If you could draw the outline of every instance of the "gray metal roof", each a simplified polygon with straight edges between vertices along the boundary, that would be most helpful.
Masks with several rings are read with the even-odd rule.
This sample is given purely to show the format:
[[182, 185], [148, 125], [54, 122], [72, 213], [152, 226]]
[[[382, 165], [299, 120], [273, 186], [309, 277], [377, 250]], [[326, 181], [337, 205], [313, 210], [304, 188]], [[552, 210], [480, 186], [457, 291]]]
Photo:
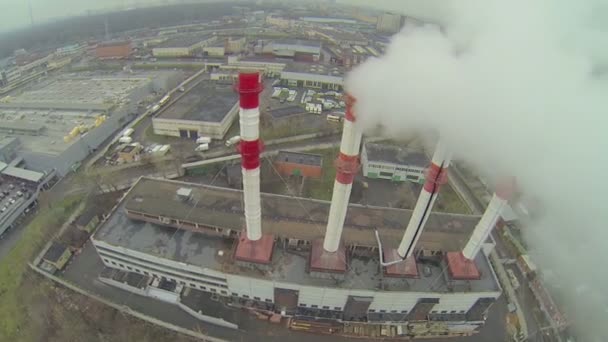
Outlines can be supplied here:
[[408, 165], [422, 167], [428, 166], [430, 162], [427, 156], [423, 152], [391, 145], [387, 145], [372, 143], [365, 143], [364, 147], [366, 151], [368, 160], [372, 161], [388, 163], [400, 165]]
[[304, 153], [298, 152], [284, 151], [280, 151], [275, 159], [275, 161], [314, 166], [321, 166], [323, 160], [321, 155]]
[[1, 173], [5, 175], [33, 182], [39, 182], [44, 178], [44, 174], [39, 172], [24, 169], [11, 166], [7, 166]]
[[220, 123], [224, 118], [236, 104], [238, 101], [238, 95], [233, 89], [231, 85], [223, 85], [213, 82], [203, 81], [181, 98], [161, 113], [158, 117], [165, 119], [177, 119]]

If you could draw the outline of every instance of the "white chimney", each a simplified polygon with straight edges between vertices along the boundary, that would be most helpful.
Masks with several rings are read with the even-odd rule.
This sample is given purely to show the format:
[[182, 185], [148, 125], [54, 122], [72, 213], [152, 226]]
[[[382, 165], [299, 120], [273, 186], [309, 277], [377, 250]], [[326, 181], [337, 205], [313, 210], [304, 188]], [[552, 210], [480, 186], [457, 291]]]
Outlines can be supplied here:
[[512, 194], [515, 187], [515, 183], [513, 179], [509, 179], [499, 184], [481, 219], [476, 226], [470, 238], [462, 252], [464, 257], [470, 260], [474, 260], [482, 246], [495, 226], [501, 215], [502, 210], [507, 203]]
[[323, 245], [324, 250], [328, 252], [333, 252], [337, 251], [340, 245], [341, 236], [348, 206], [353, 181], [359, 166], [359, 152], [362, 134], [355, 125], [356, 118], [353, 111], [353, 107], [356, 100], [350, 95], [346, 93], [346, 110], [340, 149], [340, 153], [336, 162], [336, 175], [325, 237]]
[[432, 164], [428, 170], [423, 188], [419, 196], [415, 207], [398, 249], [399, 256], [404, 259], [411, 256], [433, 207], [441, 185], [447, 182], [447, 169], [450, 163], [451, 155], [447, 150], [440, 140], [437, 144], [432, 160]]

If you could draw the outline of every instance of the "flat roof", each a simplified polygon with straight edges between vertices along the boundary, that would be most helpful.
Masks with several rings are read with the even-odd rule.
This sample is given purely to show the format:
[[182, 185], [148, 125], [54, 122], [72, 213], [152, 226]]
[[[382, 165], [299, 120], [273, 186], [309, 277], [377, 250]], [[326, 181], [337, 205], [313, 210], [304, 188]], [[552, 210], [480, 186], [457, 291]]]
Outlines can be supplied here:
[[44, 127], [44, 125], [37, 123], [33, 123], [22, 120], [10, 121], [6, 121], [2, 120], [0, 123], [0, 128], [8, 130], [12, 130], [25, 131], [32, 132], [38, 134]]
[[279, 151], [279, 152], [275, 159], [275, 162], [284, 162], [300, 164], [304, 165], [317, 166], [321, 167], [323, 159], [321, 155], [287, 151]]
[[63, 254], [67, 248], [66, 246], [57, 242], [53, 242], [45, 254], [43, 258], [43, 259], [51, 262], [55, 262], [59, 260], [59, 259]]
[[238, 95], [234, 90], [231, 85], [224, 85], [220, 83], [209, 81], [203, 81], [174, 103], [161, 113], [158, 118], [166, 119], [189, 120], [220, 123], [238, 102]]
[[213, 35], [203, 35], [183, 36], [170, 39], [154, 47], [154, 49], [161, 48], [187, 48], [204, 41], [209, 39]]
[[281, 40], [277, 40], [273, 41], [273, 45], [296, 45], [308, 47], [315, 47], [320, 48], [321, 46], [321, 42], [317, 41], [310, 40], [292, 39], [279, 39]]
[[[147, 178], [142, 178], [132, 189], [123, 201], [123, 208], [136, 212], [193, 222], [207, 226], [240, 231], [245, 228], [242, 204], [242, 191], [199, 184]], [[262, 193], [262, 223], [265, 233], [272, 234], [276, 237], [285, 237], [311, 241], [324, 236], [328, 217], [330, 202], [305, 198]], [[346, 245], [377, 247], [374, 229], [378, 229], [384, 245], [388, 248], [396, 248], [401, 240], [405, 227], [411, 216], [413, 210], [376, 207], [350, 204], [347, 213], [343, 236]], [[460, 251], [464, 247], [481, 216], [475, 215], [431, 212], [418, 244], [429, 250]], [[178, 189], [183, 187], [193, 188], [191, 201], [181, 201], [176, 194]]]
[[479, 279], [481, 275], [474, 262], [470, 260], [465, 258], [461, 252], [447, 252], [446, 255], [446, 263], [447, 261], [449, 275], [454, 279], [459, 280], [474, 280]]
[[409, 165], [421, 167], [426, 167], [431, 163], [425, 153], [416, 150], [390, 145], [371, 143], [365, 143], [364, 147], [366, 151], [368, 160], [372, 161], [403, 165]]
[[[389, 291], [449, 292], [458, 287], [459, 291], [496, 292], [500, 289], [487, 258], [480, 252], [475, 262], [481, 274], [480, 280], [469, 281], [447, 279], [446, 265], [443, 261], [431, 262], [419, 262], [417, 266], [422, 272], [419, 278], [398, 278], [388, 283], [384, 281], [379, 262], [376, 257], [361, 257], [349, 255], [347, 269], [342, 279], [313, 277], [306, 271], [309, 260], [309, 253], [292, 253], [277, 245], [272, 252], [272, 261], [262, 268], [255, 265], [240, 266], [233, 261], [230, 251], [235, 250], [237, 241], [215, 236], [129, 219], [124, 209], [130, 200], [139, 201], [142, 186], [155, 188], [156, 197], [165, 199], [164, 208], [170, 208], [178, 201], [167, 195], [172, 188], [164, 188], [163, 184], [176, 183], [177, 187], [183, 186], [182, 182], [175, 182], [142, 178], [92, 237], [97, 243], [101, 242], [113, 246], [120, 247], [186, 264], [227, 273], [304, 285], [334, 288], [361, 289]], [[210, 208], [190, 211], [194, 212], [203, 211], [203, 215], [211, 217], [225, 215], [224, 210], [226, 206], [233, 209], [229, 213], [235, 221], [243, 223], [243, 214], [238, 209], [240, 204], [233, 203], [225, 198], [216, 198], [214, 188], [208, 187], [203, 195], [203, 201]], [[296, 221], [283, 221], [281, 225], [287, 231], [301, 230]], [[219, 190], [237, 194], [241, 200], [240, 191]], [[263, 225], [266, 234], [269, 227], [266, 220]], [[345, 238], [352, 232], [345, 228], [344, 234]], [[193, 184], [189, 186], [195, 189], [200, 186]], [[288, 197], [281, 197], [283, 203]], [[263, 198], [265, 208], [267, 203]]]
[[11, 166], [9, 166], [2, 170], [2, 174], [5, 175], [33, 182], [37, 182], [41, 181], [44, 177], [44, 173], [29, 170]]
[[278, 118], [276, 119], [288, 117], [295, 115], [306, 113], [306, 110], [299, 106], [293, 105], [289, 105], [291, 106], [280, 107], [271, 109], [267, 112], [274, 118]]

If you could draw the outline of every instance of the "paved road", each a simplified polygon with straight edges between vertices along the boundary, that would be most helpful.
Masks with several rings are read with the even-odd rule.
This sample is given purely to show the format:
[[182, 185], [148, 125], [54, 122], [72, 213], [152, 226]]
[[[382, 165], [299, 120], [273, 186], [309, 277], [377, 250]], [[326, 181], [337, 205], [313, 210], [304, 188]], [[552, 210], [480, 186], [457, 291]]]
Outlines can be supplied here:
[[[355, 340], [341, 337], [311, 334], [291, 331], [281, 326], [272, 325], [255, 319], [245, 313], [239, 326], [240, 330], [237, 331], [212, 325], [199, 321], [176, 306], [153, 299], [133, 294], [113, 287], [100, 282], [97, 277], [103, 266], [91, 243], [87, 242], [80, 255], [75, 256], [61, 276], [80, 287], [117, 303], [128, 306], [147, 315], [190, 329], [202, 331], [210, 335], [232, 341], [287, 341], [302, 342], [314, 340], [320, 342], [343, 342]], [[504, 334], [504, 322], [506, 311], [506, 303], [501, 299], [490, 310], [488, 321], [480, 333], [470, 337], [449, 339], [449, 341], [460, 342], [473, 342], [502, 341]], [[429, 342], [445, 342], [447, 339], [424, 339]], [[366, 339], [355, 339], [359, 341], [366, 341]]]

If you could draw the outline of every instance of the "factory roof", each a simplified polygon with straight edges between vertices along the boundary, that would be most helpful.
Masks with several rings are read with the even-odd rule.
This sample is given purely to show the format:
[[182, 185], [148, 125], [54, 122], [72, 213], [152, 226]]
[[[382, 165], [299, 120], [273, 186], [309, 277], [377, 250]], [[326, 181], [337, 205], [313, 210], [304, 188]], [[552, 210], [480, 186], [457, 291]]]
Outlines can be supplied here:
[[289, 117], [300, 114], [306, 113], [305, 109], [299, 106], [294, 105], [290, 105], [288, 106], [283, 106], [276, 108], [271, 109], [267, 112], [274, 118], [277, 119]]
[[195, 35], [191, 36], [183, 36], [170, 39], [154, 47], [156, 48], [187, 48], [199, 43], [207, 40], [213, 36], [211, 35]]
[[400, 147], [399, 146], [387, 145], [372, 143], [365, 143], [364, 147], [369, 161], [380, 162], [402, 165], [408, 165], [421, 167], [425, 167], [429, 165], [429, 159], [423, 152]]
[[316, 47], [320, 48], [321, 46], [321, 42], [317, 41], [306, 40], [292, 39], [280, 39], [282, 40], [277, 40], [273, 42], [273, 45], [286, 45], [299, 46], [312, 47]]
[[238, 102], [238, 95], [233, 89], [231, 85], [222, 85], [208, 81], [203, 81], [161, 113], [157, 118], [166, 119], [188, 120], [220, 123]]
[[[244, 226], [242, 202], [242, 191], [233, 189], [213, 187], [199, 184], [142, 178], [133, 188], [123, 202], [125, 209], [136, 212], [193, 222], [206, 226], [241, 231]], [[310, 240], [324, 236], [329, 209], [330, 202], [264, 193], [262, 197], [262, 222], [265, 232], [276, 236]], [[350, 204], [347, 214], [343, 234], [346, 245], [376, 246], [374, 228], [378, 229], [384, 244], [388, 247], [396, 247], [402, 236], [403, 230], [411, 215], [412, 210], [374, 207]], [[432, 212], [420, 239], [420, 245], [430, 250], [460, 251], [464, 246], [480, 216], [442, 213]], [[177, 197], [177, 189], [188, 186], [193, 189], [191, 201], [184, 202]], [[166, 194], [176, 194], [171, 197]]]
[[[234, 190], [204, 186], [196, 184], [187, 184], [195, 191], [190, 202], [166, 195], [184, 186], [182, 182], [142, 178], [121, 202], [110, 216], [99, 228], [92, 239], [98, 244], [121, 247], [167, 259], [182, 264], [193, 265], [201, 268], [260, 278], [269, 278], [275, 281], [314, 286], [375, 290], [432, 292], [467, 291], [499, 292], [500, 288], [487, 259], [480, 252], [475, 262], [482, 277], [477, 281], [447, 279], [446, 262], [438, 258], [436, 262], [419, 262], [417, 266], [421, 274], [419, 278], [396, 279], [389, 284], [384, 281], [377, 258], [371, 257], [362, 258], [349, 254], [344, 280], [317, 278], [306, 272], [309, 257], [306, 253], [300, 254], [288, 252], [278, 245], [273, 249], [270, 264], [264, 266], [269, 269], [259, 269], [256, 265], [241, 266], [234, 262], [230, 252], [238, 242], [221, 237], [130, 219], [124, 210], [149, 202], [156, 202], [151, 198], [161, 199], [166, 213], [180, 207], [189, 207], [190, 213], [213, 220], [218, 217], [222, 220], [233, 220], [233, 229], [240, 230], [244, 227], [241, 207], [242, 193]], [[313, 226], [305, 226], [297, 219], [282, 218], [278, 225], [271, 223], [268, 217], [264, 217], [262, 224], [265, 234], [272, 234], [275, 238], [296, 237], [298, 231], [319, 231]], [[296, 198], [273, 195], [279, 203], [268, 203], [268, 195], [262, 198], [264, 216], [269, 213], [269, 207], [291, 202], [298, 202]], [[343, 235], [346, 239], [357, 232], [347, 226]], [[437, 240], [459, 240], [454, 236], [435, 236]], [[183, 225], [192, 219], [189, 213], [182, 212]], [[386, 244], [391, 240], [384, 234], [382, 238]], [[304, 209], [299, 207], [298, 212], [303, 213]], [[196, 211], [192, 205], [197, 202]], [[216, 223], [208, 222], [211, 227]], [[324, 216], [328, 212], [321, 210]], [[223, 197], [222, 193], [230, 196]]]
[[31, 123], [26, 121], [20, 120], [15, 121], [0, 121], [0, 129], [10, 130], [23, 131], [31, 132], [35, 134], [40, 134], [38, 133], [44, 129], [44, 125], [37, 123]]
[[2, 174], [29, 181], [34, 182], [39, 182], [44, 178], [44, 174], [39, 172], [24, 169], [12, 166], [9, 166], [2, 170]]
[[298, 152], [284, 151], [280, 151], [275, 159], [275, 162], [282, 162], [300, 164], [304, 165], [317, 166], [321, 167], [322, 163], [322, 155], [304, 153]]

